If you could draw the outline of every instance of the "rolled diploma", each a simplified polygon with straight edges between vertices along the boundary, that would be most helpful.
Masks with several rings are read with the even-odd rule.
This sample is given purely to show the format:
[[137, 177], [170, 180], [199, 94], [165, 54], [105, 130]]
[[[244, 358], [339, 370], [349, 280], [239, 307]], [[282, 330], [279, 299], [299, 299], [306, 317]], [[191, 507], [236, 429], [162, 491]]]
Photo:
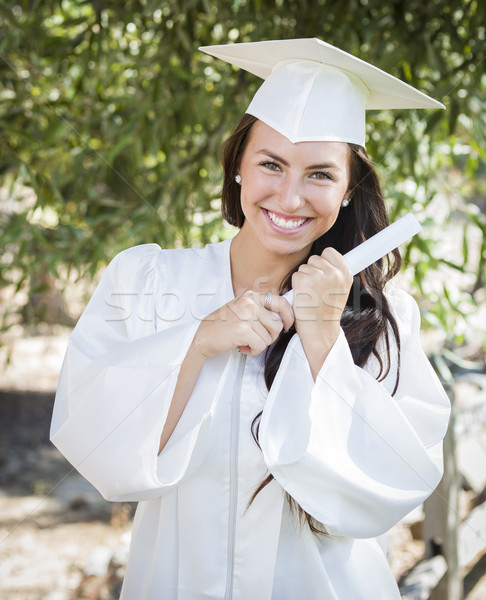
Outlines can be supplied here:
[[409, 213], [373, 236], [344, 255], [344, 258], [354, 276], [378, 260], [421, 231], [421, 226], [413, 214]]
[[[344, 258], [354, 276], [378, 260], [421, 231], [421, 227], [414, 215], [408, 213], [344, 255]], [[293, 293], [291, 289], [290, 291], [283, 295], [292, 305]]]

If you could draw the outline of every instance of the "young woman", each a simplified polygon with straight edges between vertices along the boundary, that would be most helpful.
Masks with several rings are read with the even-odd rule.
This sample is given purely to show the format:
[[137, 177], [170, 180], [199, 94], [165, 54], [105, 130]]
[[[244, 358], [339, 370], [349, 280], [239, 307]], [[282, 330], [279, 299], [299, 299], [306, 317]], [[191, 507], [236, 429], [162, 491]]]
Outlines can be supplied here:
[[[385, 285], [397, 272], [401, 262], [397, 251], [353, 278], [342, 255], [387, 225], [386, 211], [377, 176], [364, 150], [355, 99], [362, 112], [373, 91], [361, 64], [351, 56], [354, 74], [333, 59], [335, 49], [317, 40], [307, 40], [307, 54], [302, 61], [301, 40], [262, 43], [276, 65], [223, 149], [223, 216], [240, 230], [233, 239], [201, 249], [162, 250], [154, 244], [131, 248], [114, 258], [72, 335], [60, 379], [52, 426], [52, 440], [71, 462], [108, 500], [138, 500], [130, 556], [122, 594], [123, 599], [346, 600], [390, 600], [400, 595], [378, 538], [433, 491], [442, 474], [441, 442], [448, 422], [449, 403], [419, 344], [419, 310], [410, 295]], [[250, 62], [262, 53], [262, 44], [242, 44], [228, 50], [243, 53]], [[338, 86], [336, 101], [321, 108]], [[293, 288], [292, 306], [281, 294]], [[342, 78], [351, 83], [343, 93]]]

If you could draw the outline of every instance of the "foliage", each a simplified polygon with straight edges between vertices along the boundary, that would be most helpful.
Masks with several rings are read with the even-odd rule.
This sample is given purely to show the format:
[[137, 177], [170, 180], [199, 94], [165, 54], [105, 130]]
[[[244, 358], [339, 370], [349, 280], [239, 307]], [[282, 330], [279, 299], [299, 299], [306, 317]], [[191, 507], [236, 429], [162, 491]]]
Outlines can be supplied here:
[[[468, 184], [471, 196], [478, 193], [473, 181], [483, 181], [486, 152], [485, 40], [486, 4], [477, 0], [387, 0], [287, 0], [125, 0], [52, 0], [4, 0], [0, 5], [0, 121], [0, 206], [1, 230], [0, 287], [14, 282], [33, 291], [46, 285], [46, 278], [64, 279], [71, 268], [80, 274], [93, 273], [119, 250], [133, 244], [155, 241], [165, 246], [205, 243], [226, 235], [219, 220], [218, 199], [221, 174], [218, 162], [219, 145], [247, 106], [258, 79], [196, 51], [199, 45], [284, 38], [317, 36], [396, 75], [446, 104], [447, 111], [388, 111], [370, 114], [368, 151], [378, 165], [387, 190], [392, 218], [412, 209], [426, 225], [425, 234], [406, 249], [405, 257], [414, 270], [414, 283], [428, 295], [430, 315], [453, 332], [456, 309], [463, 310], [464, 295], [456, 302], [447, 282], [444, 290], [427, 289], [425, 271], [448, 262], [448, 269], [475, 271], [469, 296], [482, 285], [484, 275], [486, 219], [476, 204], [457, 201], [459, 185]], [[454, 260], [444, 258], [436, 247], [447, 223], [454, 216], [453, 224], [464, 229], [463, 244]], [[470, 246], [479, 234], [481, 253], [474, 256]], [[435, 209], [448, 198], [454, 202], [443, 211]], [[458, 174], [453, 186], [447, 181], [451, 173]]]

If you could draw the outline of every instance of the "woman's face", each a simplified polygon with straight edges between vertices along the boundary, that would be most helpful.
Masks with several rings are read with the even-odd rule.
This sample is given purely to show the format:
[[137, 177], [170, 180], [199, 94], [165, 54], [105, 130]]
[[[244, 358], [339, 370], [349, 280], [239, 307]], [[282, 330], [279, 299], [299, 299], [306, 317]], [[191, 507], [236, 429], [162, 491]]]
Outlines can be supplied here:
[[241, 233], [249, 234], [269, 252], [286, 256], [299, 253], [307, 253], [312, 243], [332, 227], [339, 213], [341, 201], [346, 195], [349, 183], [350, 148], [343, 142], [300, 142], [295, 144], [261, 121], [257, 121], [252, 127], [248, 143], [242, 157], [239, 172], [241, 176], [241, 205], [245, 218]]

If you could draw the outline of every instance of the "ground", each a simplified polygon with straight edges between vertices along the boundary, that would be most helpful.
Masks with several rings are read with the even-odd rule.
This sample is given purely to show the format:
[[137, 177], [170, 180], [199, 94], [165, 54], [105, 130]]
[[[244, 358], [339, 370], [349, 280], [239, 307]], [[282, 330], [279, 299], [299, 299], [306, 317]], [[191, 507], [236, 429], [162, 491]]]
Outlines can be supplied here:
[[[48, 441], [48, 431], [56, 381], [67, 338], [67, 331], [56, 331], [54, 336], [23, 337], [13, 349], [11, 366], [4, 368], [0, 393], [0, 600], [114, 600], [118, 597], [128, 546], [133, 504], [106, 503], [93, 488], [79, 476]], [[418, 529], [413, 517], [392, 530], [389, 541], [391, 566], [397, 578], [413, 565], [423, 555], [423, 542], [412, 535]], [[486, 598], [486, 554], [469, 567], [465, 584], [467, 600], [480, 600]]]

